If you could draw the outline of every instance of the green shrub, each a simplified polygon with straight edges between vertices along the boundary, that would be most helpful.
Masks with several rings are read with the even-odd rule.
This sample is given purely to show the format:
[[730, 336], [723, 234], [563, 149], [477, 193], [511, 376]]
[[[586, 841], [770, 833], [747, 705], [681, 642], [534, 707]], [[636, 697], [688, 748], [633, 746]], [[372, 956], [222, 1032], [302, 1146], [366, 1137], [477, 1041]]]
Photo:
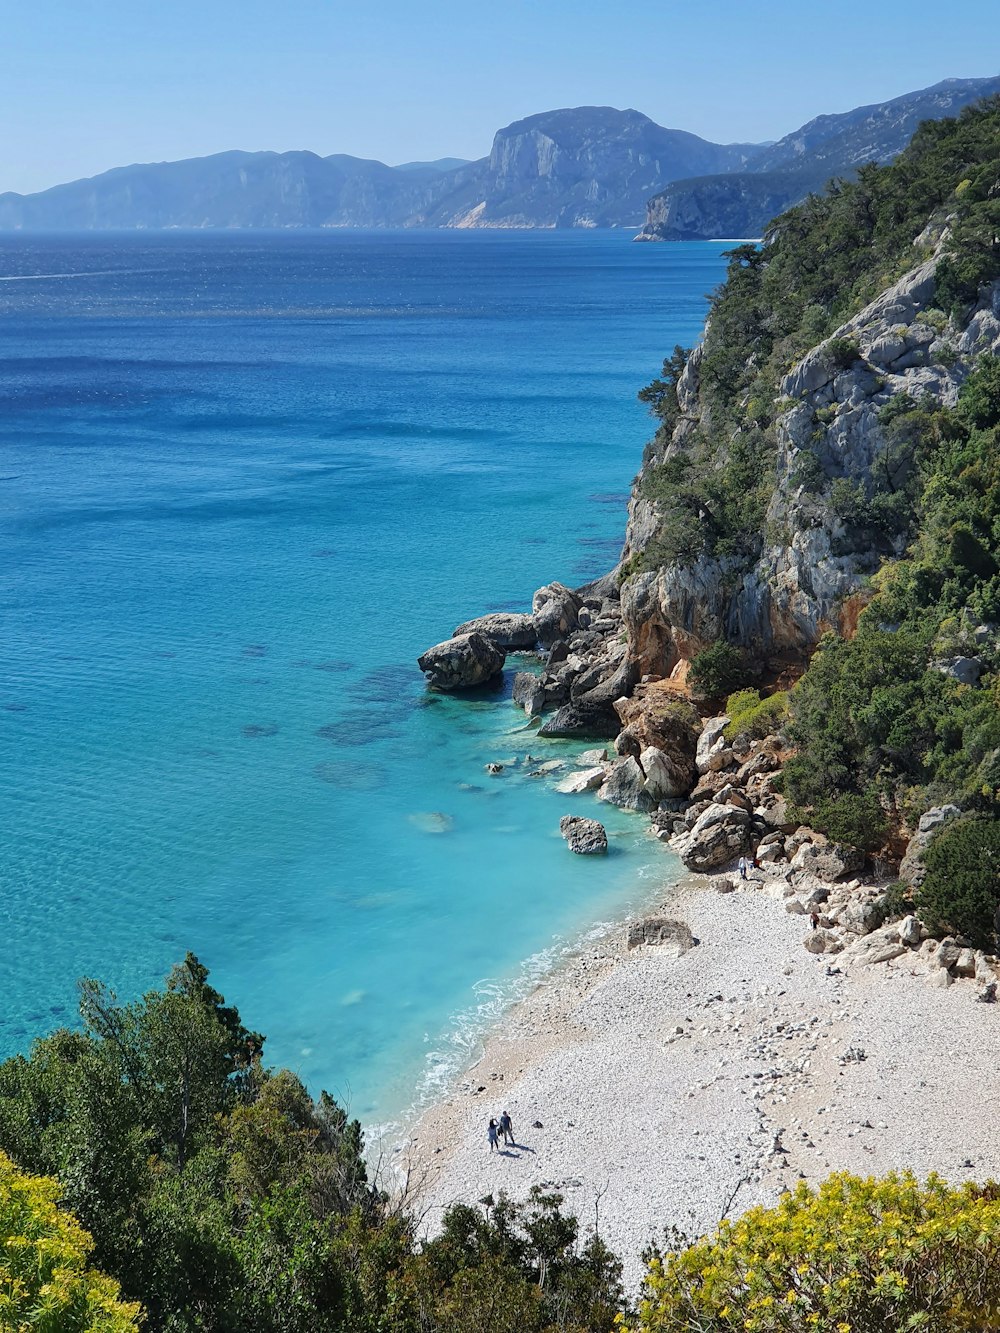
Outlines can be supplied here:
[[[731, 719], [724, 732], [727, 740], [732, 741], [740, 737], [755, 740], [763, 739], [779, 730], [788, 715], [788, 695], [780, 692], [762, 699], [756, 690], [744, 690], [733, 696], [727, 702], [726, 710]], [[734, 708], [734, 701], [740, 701]]]
[[888, 828], [888, 821], [875, 793], [870, 791], [860, 794], [848, 793], [831, 800], [821, 802], [815, 809], [810, 817], [811, 824], [835, 842], [849, 845], [867, 853], [874, 851], [882, 845]]
[[975, 818], [957, 822], [943, 829], [933, 840], [922, 857], [927, 873], [916, 897], [918, 911], [929, 928], [941, 933], [956, 933], [966, 936], [978, 947], [991, 950], [996, 947], [1000, 904], [1000, 821], [987, 818]]
[[860, 357], [860, 348], [856, 337], [839, 337], [831, 339], [827, 344], [825, 348], [828, 359], [838, 369], [845, 370], [851, 367]]
[[690, 678], [692, 684], [699, 693], [710, 698], [719, 698], [730, 693], [746, 675], [745, 657], [741, 650], [721, 639], [691, 659]]
[[879, 1333], [883, 1330], [984, 1330], [996, 1328], [1000, 1301], [1000, 1186], [969, 1183], [953, 1188], [934, 1175], [922, 1187], [911, 1174], [866, 1180], [842, 1173], [833, 1175], [815, 1191], [802, 1181], [773, 1208], [754, 1207], [736, 1222], [722, 1222], [715, 1234], [687, 1247], [651, 1252], [638, 1325], [639, 1333], [736, 1333], [737, 1329], [771, 1333], [816, 1329], [826, 1333]]

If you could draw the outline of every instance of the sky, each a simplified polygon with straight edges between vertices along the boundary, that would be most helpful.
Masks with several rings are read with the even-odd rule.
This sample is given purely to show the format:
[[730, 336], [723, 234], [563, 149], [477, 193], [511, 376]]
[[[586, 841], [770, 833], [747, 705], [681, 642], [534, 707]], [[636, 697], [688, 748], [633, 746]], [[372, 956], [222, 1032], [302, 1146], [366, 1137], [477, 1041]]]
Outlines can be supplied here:
[[684, 0], [318, 0], [3, 0], [0, 48], [0, 188], [29, 192], [129, 163], [193, 157], [233, 148], [343, 152], [393, 163], [450, 156], [474, 158], [487, 154], [496, 129], [527, 115], [557, 107], [595, 104], [637, 108], [659, 123], [721, 142], [775, 140], [816, 115], [883, 100], [950, 78], [1000, 74], [999, 0], [911, 0], [892, 6], [857, 0]]

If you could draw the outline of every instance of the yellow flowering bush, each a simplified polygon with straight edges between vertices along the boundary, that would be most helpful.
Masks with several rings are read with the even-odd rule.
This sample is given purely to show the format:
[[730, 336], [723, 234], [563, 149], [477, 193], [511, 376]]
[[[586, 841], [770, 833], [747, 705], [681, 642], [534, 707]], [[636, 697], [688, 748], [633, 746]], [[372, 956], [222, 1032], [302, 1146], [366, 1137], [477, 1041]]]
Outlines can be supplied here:
[[72, 1216], [56, 1207], [61, 1188], [53, 1179], [20, 1174], [7, 1156], [0, 1151], [0, 1329], [49, 1333], [132, 1333], [139, 1328], [139, 1305], [122, 1302], [117, 1282], [85, 1266], [92, 1244], [90, 1236]]
[[953, 1188], [934, 1175], [923, 1186], [910, 1174], [864, 1179], [840, 1172], [814, 1190], [803, 1182], [774, 1208], [754, 1208], [735, 1221], [721, 1223], [716, 1233], [676, 1252], [655, 1253], [650, 1260], [636, 1327], [641, 1333], [720, 1333], [739, 1330], [833, 1333], [885, 1333], [903, 1329], [934, 1333], [1000, 1329], [1000, 1186], [967, 1184]]

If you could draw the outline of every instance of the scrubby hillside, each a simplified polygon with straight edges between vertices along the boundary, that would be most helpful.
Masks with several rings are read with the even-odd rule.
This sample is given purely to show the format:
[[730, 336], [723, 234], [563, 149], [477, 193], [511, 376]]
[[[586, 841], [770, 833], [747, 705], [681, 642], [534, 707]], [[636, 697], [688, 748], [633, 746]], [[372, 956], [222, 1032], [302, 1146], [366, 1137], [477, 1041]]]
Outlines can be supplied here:
[[634, 653], [643, 673], [684, 676], [691, 661], [728, 662], [728, 685], [765, 677], [823, 645], [793, 697], [793, 736], [800, 754], [786, 769], [786, 789], [800, 808], [829, 813], [852, 799], [856, 812], [894, 811], [903, 823], [934, 799], [990, 806], [1000, 787], [1000, 719], [995, 694], [1000, 656], [1000, 463], [1000, 361], [1000, 101], [924, 126], [893, 167], [864, 167], [856, 183], [838, 185], [776, 219], [762, 247], [740, 246], [732, 255], [728, 277], [714, 301], [704, 342], [688, 356], [678, 349], [643, 395], [661, 422], [634, 488], [623, 568], [622, 606]]

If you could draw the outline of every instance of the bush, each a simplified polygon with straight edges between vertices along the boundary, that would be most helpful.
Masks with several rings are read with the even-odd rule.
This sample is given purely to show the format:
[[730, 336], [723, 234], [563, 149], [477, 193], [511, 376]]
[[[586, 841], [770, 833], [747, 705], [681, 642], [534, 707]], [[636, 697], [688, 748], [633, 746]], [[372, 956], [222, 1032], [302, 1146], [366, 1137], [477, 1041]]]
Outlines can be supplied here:
[[730, 697], [725, 708], [731, 719], [725, 730], [725, 736], [730, 742], [742, 736], [752, 740], [759, 740], [779, 730], [788, 715], [787, 694], [780, 692], [761, 699], [757, 690], [744, 690]]
[[811, 824], [835, 842], [843, 843], [865, 852], [872, 852], [882, 845], [887, 831], [887, 820], [876, 795], [872, 791], [861, 794], [849, 793], [818, 805], [810, 819]]
[[86, 1267], [87, 1259], [94, 1242], [73, 1217], [56, 1207], [62, 1190], [55, 1180], [21, 1174], [7, 1156], [0, 1152], [0, 1327], [7, 1329], [36, 1329], [64, 1333], [128, 1333], [139, 1328], [139, 1305], [121, 1302], [118, 1283]]
[[641, 1333], [688, 1333], [692, 1330], [734, 1331], [823, 1330], [827, 1333], [878, 1333], [881, 1329], [995, 1329], [1000, 1301], [1000, 1186], [968, 1184], [953, 1188], [934, 1175], [922, 1187], [911, 1174], [864, 1180], [844, 1173], [832, 1176], [815, 1191], [802, 1182], [773, 1209], [754, 1208], [734, 1223], [723, 1222], [715, 1234], [685, 1249], [650, 1256], [638, 1326]]
[[932, 841], [922, 858], [927, 872], [916, 899], [921, 917], [931, 930], [967, 936], [977, 947], [992, 950], [996, 947], [1000, 904], [1000, 822], [985, 817], [958, 822], [942, 830]]
[[826, 345], [826, 353], [831, 363], [840, 370], [847, 370], [860, 357], [860, 348], [856, 338], [838, 337], [830, 340]]
[[708, 648], [697, 654], [691, 659], [690, 678], [692, 684], [700, 694], [712, 698], [717, 698], [727, 695], [738, 685], [746, 673], [744, 654], [741, 650], [720, 639]]

